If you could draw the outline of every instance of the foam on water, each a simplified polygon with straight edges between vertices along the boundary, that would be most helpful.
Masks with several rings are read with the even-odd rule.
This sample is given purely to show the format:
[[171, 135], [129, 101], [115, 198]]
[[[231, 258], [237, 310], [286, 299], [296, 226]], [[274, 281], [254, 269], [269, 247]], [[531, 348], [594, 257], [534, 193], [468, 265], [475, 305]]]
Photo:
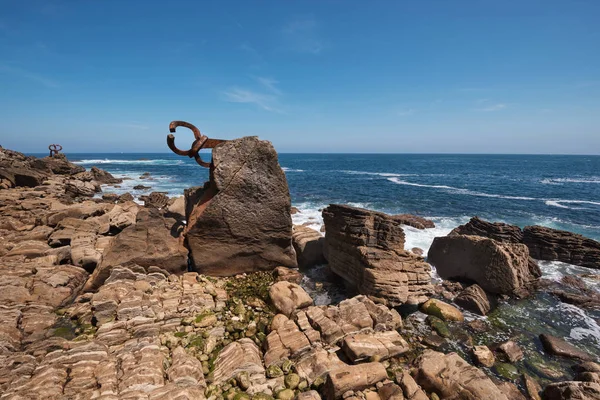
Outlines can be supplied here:
[[419, 229], [409, 226], [402, 226], [405, 233], [405, 249], [419, 248], [423, 250], [426, 255], [435, 237], [445, 236], [458, 226], [464, 224], [469, 221], [469, 216], [464, 216], [462, 217], [452, 218], [436, 217], [430, 218], [435, 224], [435, 228]]
[[87, 165], [103, 164], [126, 165], [138, 164], [139, 165], [150, 165], [167, 166], [171, 166], [184, 165], [185, 161], [176, 159], [172, 160], [165, 159], [139, 160], [112, 159], [111, 159], [85, 159], [81, 160], [73, 161], [74, 164]]
[[282, 167], [282, 170], [285, 172], [304, 172], [304, 170], [300, 169], [294, 169], [286, 167]]
[[578, 178], [546, 178], [541, 180], [540, 183], [544, 184], [555, 185], [559, 185], [567, 183], [583, 183], [600, 184], [600, 177], [594, 177], [582, 178], [576, 177]]
[[343, 170], [339, 172], [341, 172], [353, 175], [368, 175], [384, 177], [393, 177], [414, 176], [418, 176], [418, 174], [402, 174], [398, 173], [376, 172], [357, 171], [351, 170]]

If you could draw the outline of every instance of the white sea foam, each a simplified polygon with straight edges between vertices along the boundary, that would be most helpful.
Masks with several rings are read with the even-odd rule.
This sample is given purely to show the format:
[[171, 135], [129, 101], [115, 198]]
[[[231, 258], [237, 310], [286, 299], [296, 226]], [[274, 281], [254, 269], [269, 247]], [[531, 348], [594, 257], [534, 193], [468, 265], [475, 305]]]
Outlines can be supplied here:
[[304, 170], [300, 169], [293, 169], [286, 167], [282, 167], [282, 170], [285, 172], [304, 172]]
[[593, 176], [595, 177], [583, 178], [578, 177], [572, 178], [546, 178], [540, 181], [540, 183], [544, 184], [557, 185], [561, 185], [567, 183], [583, 183], [600, 184], [600, 177]]
[[161, 165], [165, 166], [174, 165], [182, 165], [186, 163], [182, 160], [170, 160], [164, 159], [142, 160], [133, 160], [111, 159], [82, 159], [84, 160], [73, 161], [74, 164], [90, 165], [97, 164], [128, 164], [151, 165]]
[[452, 218], [448, 218], [436, 217], [430, 218], [435, 224], [435, 228], [419, 229], [409, 226], [403, 226], [405, 234], [405, 248], [409, 250], [416, 247], [422, 249], [426, 255], [435, 237], [445, 236], [456, 227], [469, 221], [469, 217], [465, 216], [464, 217]]
[[292, 216], [292, 220], [294, 225], [304, 225], [316, 230], [320, 231], [323, 221], [320, 209], [321, 210], [327, 206], [327, 204], [317, 204], [307, 202], [293, 205], [300, 211]]
[[586, 209], [583, 207], [572, 207], [566, 206], [561, 203], [572, 204], [580, 204], [595, 205], [599, 205], [600, 207], [600, 202], [597, 202], [585, 200], [567, 200], [558, 199], [554, 200], [546, 200], [545, 203], [546, 205], [551, 206], [568, 209]]
[[600, 280], [588, 278], [586, 276], [594, 277], [598, 274], [597, 270], [581, 266], [573, 265], [558, 261], [550, 261], [538, 260], [537, 262], [542, 272], [542, 276], [546, 279], [548, 279], [559, 283], [564, 276], [581, 276], [582, 278], [590, 288], [600, 291]]
[[416, 174], [401, 174], [397, 173], [377, 172], [356, 171], [352, 170], [343, 170], [339, 172], [341, 172], [353, 175], [368, 175], [386, 177], [393, 177], [414, 176], [419, 176]]
[[462, 188], [458, 188], [450, 186], [444, 185], [437, 185], [423, 184], [405, 181], [401, 180], [396, 177], [392, 177], [387, 179], [394, 183], [401, 185], [413, 186], [418, 187], [423, 187], [448, 190], [451, 193], [474, 196], [518, 200], [527, 200], [525, 201], [541, 200], [541, 199], [529, 197], [521, 196], [511, 196], [496, 194], [492, 194], [481, 192], [473, 191], [468, 189]]

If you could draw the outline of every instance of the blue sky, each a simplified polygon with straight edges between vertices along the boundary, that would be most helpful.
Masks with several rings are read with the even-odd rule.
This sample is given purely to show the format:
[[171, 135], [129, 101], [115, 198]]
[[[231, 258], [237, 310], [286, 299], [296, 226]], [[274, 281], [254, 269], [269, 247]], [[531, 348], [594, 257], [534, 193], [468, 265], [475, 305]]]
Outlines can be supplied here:
[[[43, 152], [50, 143], [61, 143], [67, 152], [164, 152], [169, 121], [176, 119], [191, 121], [210, 137], [228, 139], [253, 134], [269, 140], [282, 152], [359, 152], [600, 153], [600, 1], [535, 0], [309, 1], [88, 1], [16, 1], [0, 0], [0, 145], [27, 152]], [[175, 135], [182, 148], [192, 135], [184, 130]]]

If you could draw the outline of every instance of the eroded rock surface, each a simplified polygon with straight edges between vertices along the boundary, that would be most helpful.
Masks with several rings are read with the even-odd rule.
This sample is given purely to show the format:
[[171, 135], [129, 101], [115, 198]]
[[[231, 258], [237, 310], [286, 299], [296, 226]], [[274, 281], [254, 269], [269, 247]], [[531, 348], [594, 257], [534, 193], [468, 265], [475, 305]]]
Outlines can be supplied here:
[[212, 152], [214, 167], [211, 172], [212, 179], [203, 190], [186, 192], [186, 202], [192, 206], [186, 208], [191, 211], [186, 216], [188, 223], [185, 235], [194, 267], [202, 273], [218, 276], [227, 276], [245, 272], [273, 269], [278, 266], [297, 267], [297, 262], [291, 239], [292, 235], [291, 205], [288, 187], [285, 175], [278, 163], [277, 154], [270, 142], [260, 140], [256, 137], [245, 137], [240, 139], [229, 141], [216, 147]]
[[424, 302], [433, 291], [429, 273], [430, 267], [422, 258], [404, 249], [404, 234], [400, 222], [385, 214], [343, 205], [331, 205], [322, 212], [326, 228], [326, 252], [331, 270], [357, 289], [359, 293], [367, 295], [381, 302], [391, 305], [398, 305], [406, 303], [415, 304]]
[[443, 279], [474, 281], [487, 292], [499, 294], [516, 295], [525, 295], [532, 288], [532, 284], [541, 276], [541, 272], [536, 264], [531, 264], [528, 250], [525, 245], [513, 243], [504, 243], [478, 236], [460, 235], [452, 235], [444, 237], [436, 237], [433, 242], [428, 253], [428, 261], [435, 266], [438, 273]]

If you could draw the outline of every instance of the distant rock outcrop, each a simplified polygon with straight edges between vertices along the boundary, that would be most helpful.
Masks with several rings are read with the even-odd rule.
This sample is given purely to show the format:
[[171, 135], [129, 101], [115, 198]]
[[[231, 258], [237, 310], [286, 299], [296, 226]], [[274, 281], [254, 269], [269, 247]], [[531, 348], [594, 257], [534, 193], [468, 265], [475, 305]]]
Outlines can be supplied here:
[[428, 261], [435, 266], [438, 273], [442, 278], [476, 283], [487, 292], [492, 293], [522, 296], [526, 294], [532, 283], [542, 275], [536, 263], [531, 263], [527, 247], [521, 244], [513, 243], [504, 243], [491, 239], [478, 236], [460, 235], [445, 236], [435, 238], [428, 252]]
[[600, 242], [585, 237], [581, 235], [565, 231], [538, 226], [528, 226], [523, 229], [523, 243], [528, 247], [532, 257], [541, 260], [554, 260], [576, 265], [592, 268], [600, 269]]
[[469, 222], [454, 229], [449, 235], [473, 235], [491, 238], [498, 241], [512, 243], [522, 243], [523, 239], [523, 234], [520, 228], [517, 226], [504, 223], [494, 223], [483, 220], [477, 217], [473, 217]]
[[326, 229], [326, 252], [331, 270], [357, 289], [359, 293], [367, 295], [372, 298], [390, 305], [398, 305], [406, 303], [417, 304], [426, 301], [433, 290], [430, 281], [430, 267], [422, 258], [404, 250], [405, 237], [400, 222], [393, 217], [382, 213], [343, 205], [331, 205], [322, 211]]
[[591, 268], [600, 269], [600, 242], [585, 237], [581, 235], [565, 231], [539, 226], [528, 226], [522, 229], [517, 226], [503, 223], [491, 223], [474, 216], [469, 222], [454, 229], [449, 235], [475, 235], [489, 238], [508, 243], [523, 243], [528, 247], [531, 257], [539, 260], [558, 261]]
[[392, 218], [393, 218], [402, 224], [410, 226], [419, 229], [434, 228], [435, 226], [434, 222], [425, 218], [410, 214], [401, 214], [397, 215], [393, 215]]
[[223, 276], [262, 270], [271, 270], [278, 266], [296, 267], [297, 263], [292, 241], [291, 201], [285, 175], [278, 162], [277, 154], [270, 142], [260, 140], [256, 137], [246, 137], [219, 144], [213, 151], [213, 163], [210, 181], [201, 189], [186, 191], [186, 217], [188, 225], [184, 233], [193, 265], [198, 271], [208, 275]]

